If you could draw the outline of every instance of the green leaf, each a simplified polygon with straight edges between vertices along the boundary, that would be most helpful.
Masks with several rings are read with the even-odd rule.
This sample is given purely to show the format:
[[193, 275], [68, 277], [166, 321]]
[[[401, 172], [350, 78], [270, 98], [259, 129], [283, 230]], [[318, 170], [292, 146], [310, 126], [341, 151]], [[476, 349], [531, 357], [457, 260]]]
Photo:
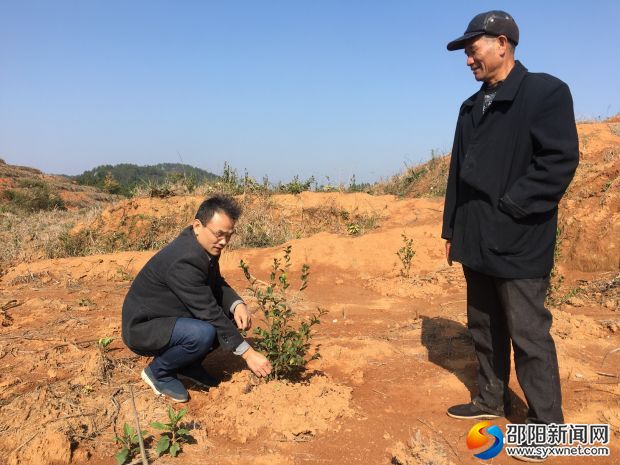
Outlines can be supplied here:
[[133, 430], [131, 427], [128, 423], [124, 423], [123, 429], [125, 437], [126, 436], [130, 436], [133, 434]]
[[176, 457], [179, 452], [181, 448], [179, 444], [177, 443], [175, 443], [171, 445], [170, 450], [170, 454], [174, 457]]
[[187, 435], [189, 434], [189, 430], [183, 428], [179, 428], [177, 431], [177, 434], [180, 435]]
[[176, 412], [175, 411], [172, 407], [168, 407], [168, 416], [171, 422], [174, 423], [175, 421], [175, 416]]
[[169, 428], [168, 426], [159, 422], [154, 422], [150, 423], [150, 426], [154, 428], [167, 431]]
[[184, 417], [188, 411], [188, 407], [184, 408], [178, 412], [177, 413], [176, 417], [176, 421], [178, 421]]
[[103, 337], [98, 340], [98, 345], [104, 349], [108, 347], [113, 341], [114, 339], [110, 337]]
[[161, 455], [169, 449], [170, 445], [170, 439], [168, 436], [164, 435], [165, 436], [161, 436], [160, 440], [158, 442], [156, 447], [156, 451], [158, 455]]
[[123, 448], [116, 454], [114, 456], [118, 465], [123, 465], [126, 461], [129, 455], [129, 451], [127, 448]]

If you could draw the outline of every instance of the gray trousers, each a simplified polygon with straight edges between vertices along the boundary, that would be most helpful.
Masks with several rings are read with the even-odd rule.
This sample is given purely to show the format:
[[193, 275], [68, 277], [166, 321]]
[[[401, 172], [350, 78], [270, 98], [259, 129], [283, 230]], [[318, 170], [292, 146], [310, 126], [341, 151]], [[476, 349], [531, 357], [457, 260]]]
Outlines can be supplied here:
[[479, 394], [473, 399], [474, 404], [487, 411], [501, 415], [509, 413], [509, 394], [508, 387], [510, 372], [511, 340], [514, 353], [515, 367], [518, 380], [527, 400], [528, 408], [527, 421], [538, 423], [564, 423], [561, 405], [561, 392], [557, 356], [554, 342], [550, 334], [552, 319], [551, 313], [546, 309], [544, 303], [549, 282], [548, 277], [531, 279], [505, 279], [486, 275], [463, 266], [467, 285], [467, 305], [468, 327], [474, 342], [475, 350], [479, 362], [478, 383]]

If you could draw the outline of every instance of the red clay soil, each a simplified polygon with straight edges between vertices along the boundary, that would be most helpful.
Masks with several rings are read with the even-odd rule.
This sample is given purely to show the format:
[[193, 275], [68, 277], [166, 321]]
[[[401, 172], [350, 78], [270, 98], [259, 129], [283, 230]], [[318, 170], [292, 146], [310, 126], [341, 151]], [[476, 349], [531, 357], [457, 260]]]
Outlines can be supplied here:
[[[329, 194], [329, 200], [350, 208], [366, 209], [380, 216], [379, 227], [359, 237], [324, 232], [291, 242], [294, 277], [305, 262], [311, 266], [310, 286], [304, 293], [291, 295], [301, 316], [311, 315], [319, 306], [329, 311], [315, 331], [321, 358], [312, 362], [305, 381], [295, 384], [278, 381], [265, 384], [253, 378], [238, 357], [216, 351], [204, 364], [222, 382], [207, 392], [191, 384], [186, 423], [195, 439], [177, 458], [154, 456], [155, 429], [148, 426], [151, 421], [166, 421], [167, 401], [155, 397], [138, 375], [149, 359], [133, 355], [120, 341], [120, 308], [131, 279], [154, 252], [133, 252], [22, 263], [7, 272], [0, 283], [0, 463], [37, 465], [52, 464], [114, 464], [114, 438], [125, 422], [134, 424], [129, 391], [132, 387], [141, 424], [148, 432], [149, 463], [166, 464], [430, 464], [517, 463], [503, 452], [494, 459], [479, 462], [465, 444], [465, 436], [476, 421], [458, 421], [445, 416], [447, 406], [469, 400], [476, 387], [476, 361], [465, 323], [465, 291], [461, 268], [446, 265], [440, 236], [442, 199], [397, 199], [392, 196], [373, 197], [362, 194]], [[618, 304], [618, 198], [619, 122], [580, 125], [584, 163], [562, 208], [564, 235], [561, 260], [562, 290], [566, 295], [552, 310], [554, 318], [553, 334], [558, 348], [566, 422], [611, 424], [611, 458], [551, 458], [545, 463], [570, 465], [620, 463], [620, 350]], [[226, 252], [221, 261], [223, 274], [234, 287], [242, 291], [247, 285], [238, 264], [242, 257], [260, 279], [266, 277], [273, 258], [282, 251], [277, 249], [239, 249]], [[287, 211], [328, 201], [327, 194], [307, 193], [275, 199]], [[402, 245], [402, 233], [412, 238], [415, 253], [409, 278], [401, 277], [401, 264], [395, 254]], [[525, 419], [524, 397], [512, 372], [513, 412], [508, 421], [521, 422]], [[108, 350], [100, 350], [96, 341], [107, 336], [115, 338]], [[174, 199], [174, 208], [182, 208], [183, 199]], [[493, 422], [503, 427], [507, 420]]]

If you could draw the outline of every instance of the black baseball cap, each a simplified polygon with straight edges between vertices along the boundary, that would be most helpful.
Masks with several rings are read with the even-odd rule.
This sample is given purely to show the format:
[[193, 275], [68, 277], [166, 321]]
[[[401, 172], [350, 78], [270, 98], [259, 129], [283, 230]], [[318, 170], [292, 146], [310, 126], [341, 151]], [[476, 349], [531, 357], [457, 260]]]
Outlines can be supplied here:
[[498, 10], [493, 10], [487, 12], [481, 13], [475, 16], [469, 24], [464, 34], [460, 37], [447, 44], [447, 50], [452, 51], [465, 48], [465, 42], [469, 39], [486, 34], [495, 36], [504, 35], [516, 46], [519, 40], [519, 30], [512, 16], [504, 11]]

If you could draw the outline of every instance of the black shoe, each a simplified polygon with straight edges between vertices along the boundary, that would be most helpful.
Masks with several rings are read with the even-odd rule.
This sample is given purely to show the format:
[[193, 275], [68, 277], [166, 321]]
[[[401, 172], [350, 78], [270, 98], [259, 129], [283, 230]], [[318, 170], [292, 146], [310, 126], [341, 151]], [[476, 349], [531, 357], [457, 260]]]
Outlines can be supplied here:
[[471, 402], [467, 404], [461, 404], [450, 407], [447, 411], [447, 415], [453, 418], [462, 419], [495, 419], [501, 416], [484, 410], [483, 410]]

